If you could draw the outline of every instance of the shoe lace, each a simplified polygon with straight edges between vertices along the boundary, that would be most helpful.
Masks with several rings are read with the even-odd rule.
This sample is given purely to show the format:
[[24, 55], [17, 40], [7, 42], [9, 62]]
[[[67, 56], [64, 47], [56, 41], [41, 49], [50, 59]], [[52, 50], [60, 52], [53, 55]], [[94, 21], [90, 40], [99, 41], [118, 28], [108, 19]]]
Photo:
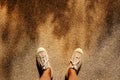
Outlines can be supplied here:
[[80, 63], [80, 56], [78, 54], [80, 53], [75, 54], [72, 58], [72, 60], [71, 60], [73, 65], [76, 65]]
[[42, 55], [41, 59], [41, 63], [43, 67], [45, 67], [48, 61], [47, 56], [46, 55]]

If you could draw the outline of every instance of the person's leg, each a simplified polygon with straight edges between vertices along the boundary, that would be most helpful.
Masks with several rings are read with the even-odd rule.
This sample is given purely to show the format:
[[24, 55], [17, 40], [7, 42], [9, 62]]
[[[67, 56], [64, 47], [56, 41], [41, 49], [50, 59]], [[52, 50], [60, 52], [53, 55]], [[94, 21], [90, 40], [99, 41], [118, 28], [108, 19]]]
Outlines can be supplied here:
[[78, 48], [76, 49], [74, 50], [76, 51], [74, 51], [70, 61], [70, 66], [69, 64], [67, 76], [68, 80], [78, 80], [77, 74], [79, 73], [80, 68], [82, 64], [82, 56], [83, 52], [82, 49]]
[[51, 69], [49, 68], [45, 70], [44, 69], [42, 76], [41, 75], [40, 80], [51, 80]]
[[38, 68], [42, 71], [41, 75], [40, 80], [51, 80], [51, 67], [49, 62], [49, 58], [47, 52], [44, 48], [38, 48], [37, 52], [36, 59], [38, 66]]
[[68, 80], [78, 80], [78, 78], [75, 70], [71, 68], [68, 70]]

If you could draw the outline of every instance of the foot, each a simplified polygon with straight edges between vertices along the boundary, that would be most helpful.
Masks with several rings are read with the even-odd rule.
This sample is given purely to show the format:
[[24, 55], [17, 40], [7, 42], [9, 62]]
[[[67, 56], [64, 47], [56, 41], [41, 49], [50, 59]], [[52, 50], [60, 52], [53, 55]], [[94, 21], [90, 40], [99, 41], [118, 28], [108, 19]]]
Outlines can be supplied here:
[[82, 64], [82, 56], [83, 52], [81, 48], [76, 48], [78, 49], [75, 49], [72, 56], [70, 60], [70, 64], [69, 68], [71, 68], [75, 70], [76, 72], [77, 73], [78, 73]]
[[50, 68], [51, 69], [50, 63], [49, 62], [49, 58], [47, 52], [44, 48], [40, 47], [41, 48], [38, 48], [37, 52], [36, 59], [38, 63], [38, 66], [42, 68], [42, 70], [44, 70]]

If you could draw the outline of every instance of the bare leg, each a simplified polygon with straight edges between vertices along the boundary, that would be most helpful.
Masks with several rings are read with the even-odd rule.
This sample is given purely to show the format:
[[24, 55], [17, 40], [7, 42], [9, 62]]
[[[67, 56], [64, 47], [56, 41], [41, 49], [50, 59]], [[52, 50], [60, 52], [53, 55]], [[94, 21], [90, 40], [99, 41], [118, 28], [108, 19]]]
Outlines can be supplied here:
[[51, 69], [49, 68], [45, 70], [44, 69], [42, 76], [41, 75], [40, 80], [51, 80]]
[[78, 80], [78, 78], [75, 70], [71, 68], [68, 70], [68, 80]]

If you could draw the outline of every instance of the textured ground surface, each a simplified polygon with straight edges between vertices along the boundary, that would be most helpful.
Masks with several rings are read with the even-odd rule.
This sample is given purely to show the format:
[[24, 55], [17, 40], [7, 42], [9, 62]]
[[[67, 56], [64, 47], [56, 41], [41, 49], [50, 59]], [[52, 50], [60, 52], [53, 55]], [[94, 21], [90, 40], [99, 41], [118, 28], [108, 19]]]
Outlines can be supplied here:
[[53, 68], [53, 74], [54, 80], [64, 80], [64, 77], [68, 63], [74, 49], [78, 47], [82, 48], [84, 52], [84, 61], [83, 65], [79, 74], [79, 80], [120, 80], [120, 9], [120, 0], [28, 0], [0, 0], [0, 80], [38, 80], [39, 76], [36, 65], [35, 53], [38, 47], [45, 47], [48, 52], [50, 59], [51, 64]]

